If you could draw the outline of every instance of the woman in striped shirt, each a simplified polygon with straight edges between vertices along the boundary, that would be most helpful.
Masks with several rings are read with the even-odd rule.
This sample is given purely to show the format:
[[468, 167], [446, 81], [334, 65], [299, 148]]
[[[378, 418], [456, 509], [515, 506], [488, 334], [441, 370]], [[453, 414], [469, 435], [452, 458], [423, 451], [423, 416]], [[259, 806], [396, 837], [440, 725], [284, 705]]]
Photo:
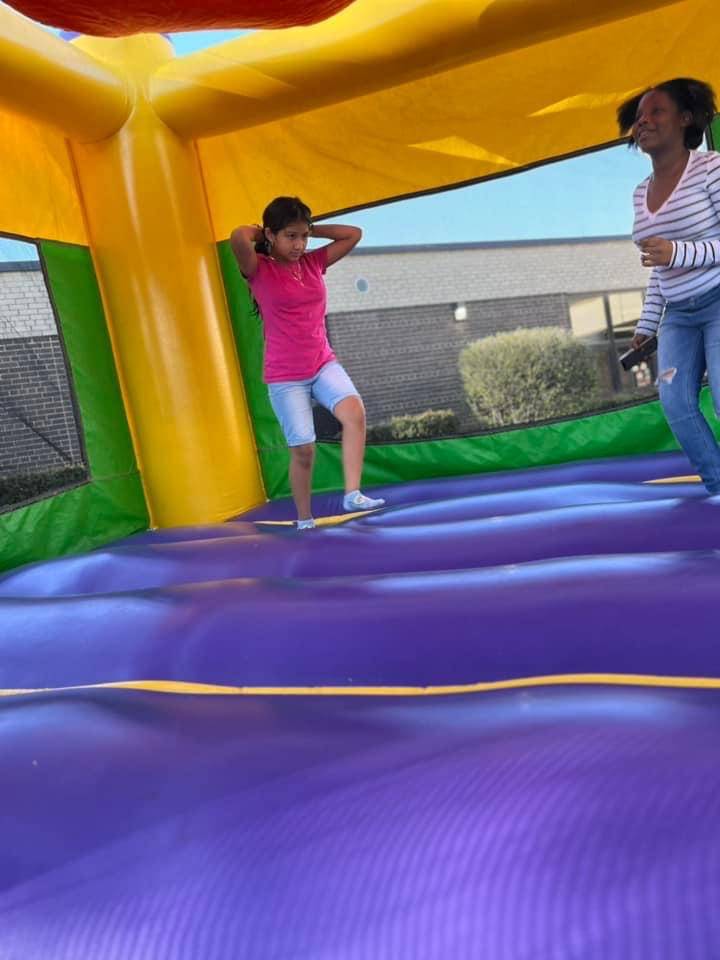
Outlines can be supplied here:
[[702, 378], [707, 371], [716, 411], [720, 417], [720, 153], [695, 151], [716, 111], [713, 89], [705, 83], [681, 77], [658, 84], [625, 102], [617, 111], [621, 135], [631, 133], [630, 143], [649, 155], [653, 173], [635, 189], [633, 239], [641, 251], [641, 264], [651, 269], [642, 313], [632, 344], [637, 347], [662, 326], [658, 341], [659, 396], [667, 419], [673, 433], [711, 494], [720, 493], [720, 448], [698, 405]]

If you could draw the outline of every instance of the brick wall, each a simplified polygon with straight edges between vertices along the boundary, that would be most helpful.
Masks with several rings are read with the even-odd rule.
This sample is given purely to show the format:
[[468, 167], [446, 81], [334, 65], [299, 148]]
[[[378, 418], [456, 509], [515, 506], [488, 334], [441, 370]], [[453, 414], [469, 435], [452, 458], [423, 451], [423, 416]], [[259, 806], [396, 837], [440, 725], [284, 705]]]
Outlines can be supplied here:
[[458, 367], [459, 353], [469, 342], [499, 332], [518, 328], [557, 325], [569, 329], [570, 324], [567, 298], [564, 294], [510, 298], [498, 300], [466, 302], [467, 320], [455, 321], [453, 303], [390, 309], [336, 313], [328, 315], [328, 330], [334, 350], [353, 378], [364, 400], [370, 426], [384, 421], [394, 415], [420, 413], [428, 409], [453, 409], [460, 418], [460, 429], [473, 429], [474, 421], [465, 402]]
[[83, 456], [72, 401], [63, 351], [57, 332], [53, 313], [39, 265], [22, 263], [17, 265], [3, 264], [0, 273], [0, 476], [4, 476], [82, 464]]
[[83, 459], [64, 362], [64, 357], [58, 337], [47, 336], [0, 341], [0, 475], [9, 475], [81, 464]]
[[43, 275], [38, 264], [3, 264], [0, 273], [0, 340], [32, 336], [57, 335], [56, 326]]

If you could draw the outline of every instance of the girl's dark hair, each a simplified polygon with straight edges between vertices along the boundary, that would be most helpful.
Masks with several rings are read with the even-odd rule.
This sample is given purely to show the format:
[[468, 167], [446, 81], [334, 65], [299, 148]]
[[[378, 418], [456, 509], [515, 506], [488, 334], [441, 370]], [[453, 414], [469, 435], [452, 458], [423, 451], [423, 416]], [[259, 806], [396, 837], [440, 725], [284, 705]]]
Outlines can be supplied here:
[[[263, 213], [263, 229], [268, 228], [275, 234], [292, 223], [305, 221], [311, 228], [312, 220], [311, 209], [297, 197], [280, 196], [272, 200], [265, 209]], [[266, 254], [270, 253], [270, 246], [267, 240], [262, 241], [256, 244], [256, 252]]]
[[[716, 112], [715, 94], [713, 88], [708, 84], [692, 78], [675, 78], [650, 87], [623, 103], [617, 110], [617, 120], [621, 136], [625, 136], [634, 125], [640, 100], [650, 91], [663, 91], [672, 99], [681, 112], [691, 112], [693, 122], [684, 130], [684, 141], [687, 148], [697, 148], [702, 142], [704, 133]], [[636, 146], [631, 135], [628, 142], [632, 146]]]

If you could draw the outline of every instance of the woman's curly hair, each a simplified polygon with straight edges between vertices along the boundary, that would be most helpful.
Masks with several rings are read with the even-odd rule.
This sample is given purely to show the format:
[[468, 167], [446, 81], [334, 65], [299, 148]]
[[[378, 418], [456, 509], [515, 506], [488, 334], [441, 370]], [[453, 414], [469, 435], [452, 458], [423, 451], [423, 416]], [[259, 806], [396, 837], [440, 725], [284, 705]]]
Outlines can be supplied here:
[[[684, 130], [685, 146], [692, 149], [698, 147], [702, 142], [705, 130], [710, 123], [716, 112], [715, 92], [709, 84], [690, 78], [675, 78], [650, 87], [624, 102], [617, 110], [617, 120], [621, 136], [626, 136], [634, 125], [640, 100], [650, 91], [663, 91], [671, 98], [681, 112], [689, 112], [692, 116], [692, 123]], [[630, 146], [636, 146], [632, 135], [629, 140]]]

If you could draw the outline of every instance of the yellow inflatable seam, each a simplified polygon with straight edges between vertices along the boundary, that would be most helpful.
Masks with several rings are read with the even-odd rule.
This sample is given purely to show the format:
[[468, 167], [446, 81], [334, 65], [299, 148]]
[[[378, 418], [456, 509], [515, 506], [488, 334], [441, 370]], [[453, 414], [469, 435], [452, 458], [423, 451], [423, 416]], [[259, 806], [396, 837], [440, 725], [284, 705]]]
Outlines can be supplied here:
[[702, 677], [601, 673], [580, 673], [531, 676], [494, 681], [458, 684], [420, 686], [388, 685], [358, 686], [237, 686], [168, 680], [132, 680], [56, 687], [0, 689], [0, 697], [24, 696], [37, 694], [82, 692], [100, 690], [143, 691], [166, 694], [206, 696], [302, 696], [405, 697], [442, 696], [491, 692], [505, 690], [564, 685], [601, 685], [696, 689], [720, 689], [720, 677]]

